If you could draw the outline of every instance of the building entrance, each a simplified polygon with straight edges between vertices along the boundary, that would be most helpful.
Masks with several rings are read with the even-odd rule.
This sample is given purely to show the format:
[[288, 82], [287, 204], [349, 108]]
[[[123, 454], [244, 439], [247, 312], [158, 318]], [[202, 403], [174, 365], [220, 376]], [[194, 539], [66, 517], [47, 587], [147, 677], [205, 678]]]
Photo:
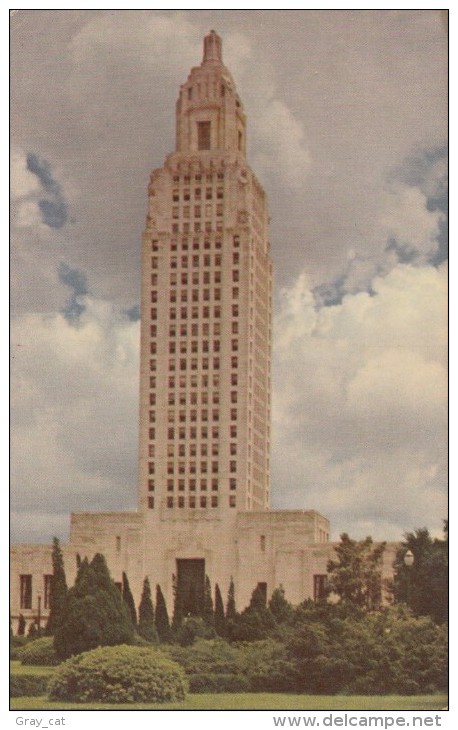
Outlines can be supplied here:
[[205, 559], [177, 559], [177, 599], [182, 617], [193, 616], [202, 616], [204, 611], [205, 571]]

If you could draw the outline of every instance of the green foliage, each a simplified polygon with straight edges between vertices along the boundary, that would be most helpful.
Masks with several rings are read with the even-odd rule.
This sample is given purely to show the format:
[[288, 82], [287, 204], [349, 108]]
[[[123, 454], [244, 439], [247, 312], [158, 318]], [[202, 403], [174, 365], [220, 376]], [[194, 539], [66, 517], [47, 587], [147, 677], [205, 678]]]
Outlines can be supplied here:
[[380, 607], [382, 595], [381, 568], [383, 555], [386, 543], [381, 543], [373, 547], [372, 537], [367, 537], [363, 540], [359, 541], [352, 540], [347, 533], [342, 533], [340, 543], [335, 549], [338, 559], [328, 561], [327, 570], [329, 574], [328, 591], [335, 593], [342, 602], [347, 602], [368, 610], [373, 610]]
[[298, 683], [297, 670], [296, 666], [289, 656], [285, 646], [281, 643], [270, 639], [239, 645], [239, 670], [248, 683], [248, 691], [277, 692], [294, 691]]
[[210, 580], [207, 574], [205, 577], [204, 599], [203, 618], [206, 623], [211, 626], [214, 626], [214, 612], [212, 596]]
[[235, 603], [235, 588], [234, 583], [232, 577], [231, 578], [228, 593], [226, 609], [226, 619], [229, 621], [234, 621], [237, 615]]
[[143, 585], [142, 594], [139, 609], [138, 634], [146, 640], [153, 643], [158, 643], [159, 639], [154, 620], [154, 610], [151, 593], [150, 583], [148, 577], [145, 577]]
[[23, 665], [48, 666], [54, 666], [58, 664], [59, 660], [55, 652], [53, 638], [46, 636], [37, 639], [27, 643], [18, 651], [17, 656]]
[[63, 557], [58, 538], [53, 538], [52, 561], [53, 570], [51, 582], [50, 605], [50, 611], [45, 630], [45, 635], [53, 635], [61, 624], [63, 611], [68, 591], [64, 566]]
[[12, 660], [18, 658], [18, 655], [24, 646], [29, 642], [28, 638], [22, 635], [12, 635], [10, 643], [10, 659]]
[[126, 573], [123, 570], [122, 577], [122, 598], [127, 607], [133, 626], [137, 628], [137, 614], [134, 600]]
[[217, 674], [203, 673], [189, 676], [189, 688], [191, 693], [245, 693], [250, 691], [250, 687], [248, 679], [242, 675], [228, 674]]
[[160, 652], [151, 648], [143, 648], [124, 645], [112, 647], [103, 647], [81, 654], [66, 661], [58, 668], [49, 683], [49, 698], [56, 700], [70, 700], [78, 702], [107, 702], [120, 703], [143, 702], [168, 702], [185, 700], [187, 683], [183, 670]]
[[68, 592], [62, 614], [62, 621], [55, 633], [54, 644], [58, 658], [63, 659], [99, 646], [107, 646], [132, 642], [134, 633], [129, 614], [120, 594], [110, 576], [105, 560], [102, 555], [96, 554], [89, 565], [87, 558], [83, 560], [74, 585]]
[[[397, 554], [395, 563], [394, 598], [397, 603], [405, 603], [410, 606], [416, 616], [430, 616], [438, 623], [446, 621], [448, 616], [448, 530], [446, 525], [444, 540], [432, 539], [427, 528], [416, 529], [414, 533], [406, 533], [404, 541]], [[412, 566], [406, 566], [404, 562], [405, 553], [409, 550], [413, 553], [414, 561]]]
[[166, 604], [160, 585], [156, 585], [156, 615], [155, 617], [156, 629], [161, 643], [169, 643], [172, 639], [172, 634]]
[[202, 617], [191, 616], [182, 620], [180, 627], [175, 632], [175, 640], [182, 646], [188, 646], [194, 643], [197, 638], [208, 639], [215, 638], [216, 634], [214, 627], [207, 623]]
[[226, 636], [227, 631], [225, 614], [224, 613], [224, 607], [223, 603], [220, 589], [218, 583], [215, 586], [215, 605], [214, 622], [215, 630], [218, 636], [222, 637]]
[[294, 619], [289, 626], [283, 628], [283, 637], [288, 655], [296, 665], [298, 682], [295, 690], [310, 693], [329, 694], [338, 692], [352, 694], [427, 693], [443, 689], [446, 685], [447, 657], [447, 639], [445, 627], [438, 627], [429, 618], [415, 619], [408, 611], [400, 609], [390, 609], [375, 613], [347, 614], [338, 606], [321, 606], [305, 605], [296, 610]]
[[286, 600], [284, 588], [281, 585], [273, 591], [268, 607], [278, 625], [290, 620], [293, 610], [292, 605]]
[[276, 622], [272, 614], [265, 604], [265, 596], [259, 585], [252, 594], [249, 606], [240, 614], [236, 618], [231, 628], [231, 639], [234, 641], [255, 641], [262, 640], [272, 635], [276, 627]]
[[221, 639], [217, 638], [212, 640], [205, 640], [199, 639], [192, 645], [185, 647], [177, 645], [172, 645], [164, 649], [171, 658], [182, 666], [188, 675], [211, 674], [237, 674], [239, 669], [239, 652], [237, 648]]
[[27, 674], [11, 674], [10, 679], [10, 697], [37, 697], [46, 694], [49, 679], [48, 675]]

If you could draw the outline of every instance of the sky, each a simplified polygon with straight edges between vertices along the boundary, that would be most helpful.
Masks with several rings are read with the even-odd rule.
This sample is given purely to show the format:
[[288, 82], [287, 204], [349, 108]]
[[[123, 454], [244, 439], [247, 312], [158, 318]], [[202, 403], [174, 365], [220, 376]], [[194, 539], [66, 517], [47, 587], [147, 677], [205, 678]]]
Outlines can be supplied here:
[[274, 279], [272, 507], [282, 509], [315, 509], [330, 518], [333, 540], [345, 531], [357, 539], [400, 540], [405, 532], [425, 526], [439, 537], [447, 510], [447, 42], [445, 13], [434, 10], [163, 10], [19, 10], [11, 19], [11, 535], [13, 542], [49, 542], [54, 535], [67, 539], [70, 511], [135, 510], [137, 498], [140, 241], [145, 222], [148, 176], [175, 147], [175, 99], [191, 68], [202, 61], [202, 38], [212, 27], [223, 37], [223, 60], [232, 73], [248, 117], [248, 160], [269, 196]]

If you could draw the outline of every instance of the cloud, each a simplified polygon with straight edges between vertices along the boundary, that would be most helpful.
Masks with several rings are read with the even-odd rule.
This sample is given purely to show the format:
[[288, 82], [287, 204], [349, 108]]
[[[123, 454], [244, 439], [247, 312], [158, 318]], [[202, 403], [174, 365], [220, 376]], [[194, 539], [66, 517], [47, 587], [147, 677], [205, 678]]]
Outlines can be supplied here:
[[68, 217], [67, 208], [67, 204], [64, 197], [61, 185], [54, 179], [49, 162], [42, 159], [34, 153], [27, 154], [27, 169], [38, 178], [44, 191], [48, 193], [52, 197], [43, 198], [38, 201], [38, 205], [42, 215], [42, 220], [48, 227], [60, 229], [67, 221]]
[[68, 321], [74, 323], [79, 320], [80, 316], [85, 311], [84, 298], [89, 292], [87, 285], [87, 279], [84, 273], [67, 265], [66, 263], [62, 262], [59, 267], [58, 274], [59, 281], [72, 289], [72, 295], [67, 301], [63, 314]]
[[445, 268], [416, 267], [397, 264], [385, 277], [376, 277], [372, 283], [373, 294], [346, 295], [340, 304], [317, 310], [305, 275], [300, 276], [293, 287], [283, 290], [275, 326], [273, 436], [273, 493], [276, 507], [316, 507], [331, 518], [335, 532], [345, 529], [362, 537], [370, 524], [374, 537], [398, 539], [404, 530], [431, 523], [439, 526], [447, 508], [446, 432], [447, 412], [447, 276]]
[[[15, 541], [29, 539], [31, 528], [35, 539], [50, 541], [50, 530], [59, 530], [59, 536], [66, 537], [69, 512], [77, 510], [119, 510], [136, 508], [139, 323], [131, 321], [111, 303], [86, 295], [82, 299], [84, 308], [79, 317], [79, 327], [74, 327], [63, 314], [46, 315], [30, 314], [15, 318], [12, 323], [12, 348], [14, 356], [12, 370], [12, 477], [16, 486], [12, 498], [12, 534]], [[28, 521], [35, 510], [39, 513], [43, 529], [39, 537]], [[65, 277], [81, 291], [84, 283], [77, 273], [67, 268]]]

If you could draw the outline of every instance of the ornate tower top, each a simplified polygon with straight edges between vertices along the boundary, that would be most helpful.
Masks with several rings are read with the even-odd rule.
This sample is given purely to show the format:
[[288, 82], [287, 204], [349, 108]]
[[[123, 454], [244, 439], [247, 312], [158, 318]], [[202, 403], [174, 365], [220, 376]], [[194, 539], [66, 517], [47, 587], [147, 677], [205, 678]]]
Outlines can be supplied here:
[[222, 40], [220, 36], [212, 29], [209, 34], [204, 38], [204, 48], [203, 63], [214, 61], [222, 63]]
[[224, 65], [222, 59], [222, 39], [213, 29], [204, 38], [203, 49], [203, 59], [200, 66], [192, 68], [187, 80], [181, 87], [176, 109], [176, 152], [186, 155], [200, 153], [207, 155], [234, 153], [244, 158], [246, 153], [246, 119], [240, 98], [237, 93], [233, 79], [229, 71]]

